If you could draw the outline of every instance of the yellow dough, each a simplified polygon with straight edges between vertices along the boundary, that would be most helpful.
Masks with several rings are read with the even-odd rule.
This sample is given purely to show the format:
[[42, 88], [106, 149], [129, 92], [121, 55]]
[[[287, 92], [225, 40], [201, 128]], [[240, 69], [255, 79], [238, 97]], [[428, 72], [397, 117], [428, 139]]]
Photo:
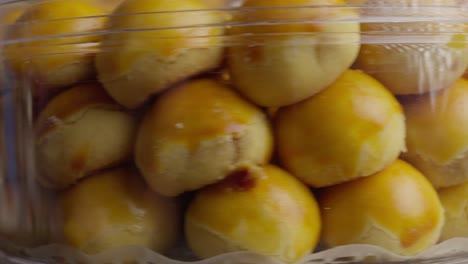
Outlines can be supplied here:
[[348, 70], [337, 81], [320, 93], [300, 103], [280, 109], [275, 116], [275, 126], [277, 149], [281, 164], [294, 175], [314, 187], [321, 187], [328, 186], [373, 174], [391, 164], [405, 148], [405, 126], [403, 112], [399, 103], [382, 85], [371, 77], [359, 71]]
[[401, 255], [415, 255], [435, 245], [439, 238], [444, 222], [444, 212], [436, 192], [424, 176], [412, 166], [398, 159], [394, 164], [371, 176], [346, 183], [322, 189], [318, 197], [319, 205], [321, 209], [323, 228], [322, 239], [327, 246], [331, 247], [350, 244], [368, 244], [380, 246]]
[[468, 166], [467, 162], [468, 140], [468, 81], [464, 79], [459, 79], [452, 87], [434, 95], [427, 95], [415, 97], [411, 97], [406, 100], [402, 101], [405, 111], [407, 127], [407, 142], [408, 152], [403, 154], [403, 158], [411, 163], [421, 171], [432, 183], [437, 188], [455, 185], [468, 181]]
[[[30, 4], [18, 21], [19, 25], [9, 32], [8, 38], [18, 39], [39, 38], [48, 38], [34, 41], [30, 40], [7, 46], [5, 50], [5, 54], [17, 76], [18, 80], [30, 82], [34, 85], [33, 95], [37, 96], [49, 93], [56, 89], [71, 85], [77, 82], [93, 78], [94, 72], [94, 50], [99, 38], [95, 35], [85, 35], [88, 33], [100, 30], [104, 22], [104, 18], [92, 16], [103, 15], [102, 11], [95, 6], [87, 2], [78, 0], [42, 0]], [[74, 34], [84, 34], [80, 36], [70, 36]], [[58, 38], [61, 34], [68, 36]]]
[[[224, 22], [224, 17], [220, 11], [212, 10], [199, 11], [210, 7], [197, 0], [126, 0], [113, 14], [128, 14], [124, 16], [114, 16], [109, 19], [109, 31], [128, 30], [122, 33], [106, 35], [101, 46], [101, 52], [97, 55], [96, 63], [99, 79], [111, 96], [119, 103], [128, 108], [136, 108], [145, 102], [152, 96], [185, 79], [212, 69], [218, 66], [221, 62], [223, 51], [219, 36], [223, 35], [224, 27], [216, 26], [208, 26], [200, 27], [199, 25], [218, 24]], [[131, 14], [139, 12], [160, 12], [149, 14]], [[154, 30], [127, 31], [134, 29], [146, 29], [153, 28]], [[194, 10], [190, 12], [181, 12], [181, 10]], [[163, 30], [161, 28], [173, 28]]]
[[[383, 83], [392, 93], [400, 95], [411, 94], [419, 94], [438, 90], [449, 87], [462, 76], [468, 65], [468, 48], [465, 22], [429, 22], [425, 21], [416, 23], [403, 22], [393, 23], [362, 23], [361, 28], [364, 34], [377, 35], [380, 39], [378, 44], [363, 44], [355, 66], [365, 71]], [[452, 8], [458, 5], [452, 0], [367, 0], [368, 4], [374, 8], [361, 9], [364, 16], [391, 16], [391, 15], [420, 17], [448, 19], [464, 19], [464, 11], [460, 8]], [[407, 8], [381, 7], [384, 5], [403, 6]], [[432, 5], [432, 8], [420, 7], [424, 5]]]
[[36, 149], [39, 181], [46, 187], [55, 188], [65, 188], [94, 171], [128, 161], [131, 157], [136, 129], [136, 121], [134, 117], [124, 111], [108, 96], [100, 85], [91, 83], [76, 86], [56, 96], [41, 113], [36, 124]]
[[272, 133], [265, 114], [224, 85], [209, 79], [201, 79], [188, 82], [173, 88], [158, 98], [146, 114], [139, 128], [135, 152], [136, 163], [145, 179], [154, 190], [163, 195], [174, 196], [186, 191], [194, 190], [223, 179], [230, 173], [243, 166], [253, 164], [263, 164], [269, 161], [272, 151]]
[[161, 253], [167, 252], [177, 241], [180, 230], [180, 222], [179, 209], [175, 200], [160, 196], [150, 190], [136, 172], [125, 168], [119, 168], [102, 172], [84, 180], [61, 194], [60, 197], [64, 236], [67, 243], [85, 253], [90, 254], [95, 254], [105, 250], [121, 246], [137, 245], [146, 247]]
[[[236, 88], [247, 98], [259, 105], [270, 107], [289, 105], [305, 99], [319, 92], [336, 80], [343, 72], [351, 66], [359, 51], [359, 23], [352, 21], [347, 22], [311, 23], [298, 24], [297, 21], [306, 20], [349, 20], [358, 18], [358, 14], [354, 9], [345, 7], [345, 3], [341, 0], [246, 0], [243, 6], [249, 9], [239, 11], [234, 17], [235, 23], [281, 22], [276, 25], [265, 25], [233, 26], [229, 33], [236, 44], [228, 48], [227, 61]], [[297, 8], [282, 9], [278, 6], [296, 6]], [[313, 8], [303, 8], [307, 5], [313, 6]], [[259, 9], [251, 9], [255, 7], [264, 7]]]
[[287, 263], [294, 263], [307, 254], [313, 251], [319, 238], [321, 224], [317, 204], [310, 190], [302, 183], [286, 172], [272, 165], [249, 168], [236, 172], [224, 181], [199, 191], [190, 205], [185, 217], [185, 227], [187, 240], [192, 250], [201, 258], [207, 258], [225, 253], [245, 250], [274, 257]]

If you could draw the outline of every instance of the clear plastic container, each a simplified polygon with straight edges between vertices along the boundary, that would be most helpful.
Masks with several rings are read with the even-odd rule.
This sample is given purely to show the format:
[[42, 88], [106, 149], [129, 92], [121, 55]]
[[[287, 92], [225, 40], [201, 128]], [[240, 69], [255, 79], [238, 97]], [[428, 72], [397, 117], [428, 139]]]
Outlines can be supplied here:
[[208, 0], [50, 0], [42, 1], [12, 1], [0, 5], [0, 86], [1, 90], [0, 169], [0, 263], [195, 263], [278, 264], [390, 262], [395, 263], [465, 263], [468, 259], [468, 82], [463, 76], [468, 67], [467, 18], [464, 1], [440, 0], [255, 0], [236, 1]]

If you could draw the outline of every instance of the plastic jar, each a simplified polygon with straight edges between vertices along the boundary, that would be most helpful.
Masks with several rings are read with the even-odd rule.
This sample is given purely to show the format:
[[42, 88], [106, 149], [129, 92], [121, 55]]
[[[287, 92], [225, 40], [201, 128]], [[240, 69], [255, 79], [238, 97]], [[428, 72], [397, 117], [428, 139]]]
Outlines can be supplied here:
[[467, 19], [463, 0], [248, 0], [242, 1], [190, 0], [49, 0], [41, 1], [12, 1], [0, 5], [0, 125], [0, 263], [195, 263], [278, 264], [385, 262], [458, 263], [468, 260], [468, 82], [462, 77], [468, 68]]

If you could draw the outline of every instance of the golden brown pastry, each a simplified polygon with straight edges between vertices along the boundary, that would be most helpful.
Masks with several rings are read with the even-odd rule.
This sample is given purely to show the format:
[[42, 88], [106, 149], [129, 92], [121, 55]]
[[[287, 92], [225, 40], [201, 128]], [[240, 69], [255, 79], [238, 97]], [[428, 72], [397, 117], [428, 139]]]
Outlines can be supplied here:
[[[129, 31], [105, 36], [102, 45], [102, 51], [98, 54], [96, 62], [99, 78], [110, 95], [119, 103], [128, 108], [136, 108], [142, 104], [154, 95], [184, 79], [217, 67], [221, 61], [223, 50], [220, 37], [223, 33], [223, 27], [215, 26], [198, 26], [222, 23], [224, 19], [221, 12], [216, 10], [202, 11], [195, 11], [210, 8], [199, 0], [163, 0], [159, 1], [149, 0], [127, 0], [113, 13], [118, 14], [128, 14], [124, 16], [114, 16], [109, 19], [109, 30], [117, 31], [124, 30], [154, 28], [155, 30], [137, 31]], [[139, 12], [161, 12], [163, 11], [174, 11], [164, 13], [127, 15]], [[179, 12], [182, 10], [195, 10], [190, 12]], [[174, 28], [164, 30], [161, 28]]]
[[56, 96], [41, 113], [37, 121], [36, 128], [37, 137], [36, 142], [37, 164], [39, 168], [39, 180], [44, 186], [54, 188], [64, 188], [74, 183], [91, 172], [124, 162], [130, 159], [134, 142], [136, 121], [133, 116], [125, 112], [108, 96], [100, 85], [91, 83], [76, 86]]
[[436, 188], [445, 187], [459, 184], [468, 181], [468, 166], [467, 162], [468, 140], [468, 112], [466, 107], [468, 104], [468, 81], [464, 79], [459, 79], [452, 87], [436, 94], [408, 98], [402, 101], [405, 110], [407, 129], [407, 145], [408, 151], [404, 153], [403, 158], [408, 161], [421, 171], [431, 182]]
[[412, 166], [398, 159], [395, 163], [383, 170], [371, 176], [320, 190], [318, 198], [323, 224], [322, 239], [327, 246], [331, 247], [350, 244], [368, 244], [380, 246], [400, 255], [415, 255], [435, 245], [439, 238], [444, 222], [444, 212], [436, 192], [424, 176]]
[[371, 77], [359, 71], [348, 70], [337, 81], [318, 94], [300, 103], [280, 109], [276, 114], [275, 126], [277, 149], [281, 164], [294, 175], [313, 187], [321, 187], [328, 186], [373, 174], [391, 164], [405, 148], [405, 126], [403, 112], [399, 103], [381, 84]]
[[[49, 93], [56, 89], [71, 85], [82, 80], [92, 79], [94, 74], [94, 47], [99, 39], [96, 35], [85, 35], [88, 33], [96, 31], [102, 28], [104, 19], [96, 16], [103, 15], [102, 11], [95, 6], [87, 2], [79, 0], [42, 0], [30, 4], [18, 21], [19, 25], [11, 29], [7, 38], [21, 39], [44, 38], [40, 40], [28, 40], [17, 44], [6, 46], [5, 53], [14, 71], [18, 74], [17, 78], [23, 81], [29, 81], [35, 85], [33, 92], [35, 96], [45, 93]], [[79, 36], [71, 36], [74, 34], [83, 34]], [[66, 37], [57, 37], [61, 35], [66, 35]]]
[[146, 114], [139, 129], [135, 152], [136, 163], [142, 174], [151, 187], [160, 194], [171, 196], [177, 195], [185, 191], [194, 190], [223, 179], [230, 173], [243, 166], [253, 164], [264, 164], [270, 159], [272, 148], [272, 133], [265, 115], [262, 111], [239, 96], [232, 90], [218, 82], [208, 79], [201, 79], [187, 82], [173, 88], [158, 98]]
[[445, 188], [439, 190], [438, 193], [445, 212], [445, 222], [440, 239], [440, 241], [444, 241], [452, 238], [461, 237], [468, 237], [468, 182], [459, 185]]
[[61, 209], [63, 225], [63, 233], [67, 243], [85, 253], [94, 254], [116, 247], [134, 245], [146, 247], [161, 253], [164, 253], [174, 245], [180, 232], [179, 208], [175, 200], [160, 196], [150, 190], [135, 171], [123, 167], [102, 172], [84, 180], [60, 195]]
[[[425, 21], [421, 22], [375, 23], [363, 23], [360, 28], [364, 33], [379, 38], [378, 43], [363, 44], [355, 66], [365, 71], [383, 83], [392, 93], [400, 95], [411, 94], [419, 94], [442, 89], [451, 86], [457, 79], [461, 77], [468, 65], [468, 49], [465, 23], [461, 22], [464, 17], [464, 11], [460, 8], [452, 8], [458, 5], [452, 0], [368, 0], [367, 4], [374, 8], [362, 8], [363, 16], [386, 17], [395, 16], [413, 18], [422, 17], [433, 18], [434, 22]], [[460, 22], [435, 22], [436, 19], [460, 19]]]
[[[336, 80], [343, 72], [351, 66], [359, 51], [359, 23], [354, 21], [329, 23], [297, 23], [298, 21], [323, 20], [349, 20], [358, 18], [357, 12], [351, 8], [345, 8], [343, 0], [326, 0], [322, 1], [308, 0], [246, 0], [243, 7], [249, 8], [238, 12], [234, 17], [234, 21], [240, 23], [258, 23], [247, 26], [233, 26], [229, 32], [236, 44], [229, 47], [227, 57], [228, 63], [236, 88], [247, 98], [259, 105], [271, 107], [289, 105], [305, 99], [319, 92]], [[265, 22], [277, 22], [281, 24], [264, 25]], [[279, 6], [293, 6], [297, 8], [284, 9]], [[307, 5], [313, 6], [313, 8], [303, 8]]]
[[310, 190], [302, 183], [286, 172], [272, 165], [267, 165], [263, 167], [251, 167], [234, 173], [224, 181], [201, 190], [197, 193], [186, 214], [185, 223], [185, 230], [188, 243], [198, 257], [207, 258], [225, 253], [245, 250], [274, 257], [286, 263], [294, 263], [307, 254], [313, 251], [319, 238], [321, 224], [317, 204]]

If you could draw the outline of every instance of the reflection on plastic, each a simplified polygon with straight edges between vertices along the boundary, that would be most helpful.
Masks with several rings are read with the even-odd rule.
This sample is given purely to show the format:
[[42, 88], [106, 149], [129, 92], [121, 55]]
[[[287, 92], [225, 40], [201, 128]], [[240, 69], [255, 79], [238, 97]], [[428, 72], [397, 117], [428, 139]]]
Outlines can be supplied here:
[[[442, 243], [414, 257], [405, 257], [399, 256], [378, 247], [366, 245], [353, 245], [337, 247], [332, 249], [309, 255], [300, 260], [295, 264], [350, 263], [368, 262], [375, 263], [401, 263], [409, 261], [414, 261], [419, 264], [430, 263], [445, 263], [443, 264], [465, 263], [468, 256], [468, 250], [465, 246], [468, 242], [467, 238], [456, 238]], [[182, 264], [189, 263], [170, 259], [147, 249], [135, 246], [122, 247], [113, 249], [96, 255], [91, 256], [82, 254], [71, 248], [59, 245], [49, 245], [33, 249], [25, 250], [30, 259], [37, 259], [34, 261], [28, 261], [23, 259], [11, 258], [4, 256], [13, 264], [42, 264], [39, 260], [49, 263], [50, 261], [62, 263], [82, 263], [93, 264], [110, 263], [114, 264], [131, 262], [137, 264]], [[205, 260], [190, 263], [196, 264], [285, 264], [280, 261], [275, 259], [248, 252], [236, 252], [222, 255]], [[0, 262], [3, 256], [0, 253]]]

